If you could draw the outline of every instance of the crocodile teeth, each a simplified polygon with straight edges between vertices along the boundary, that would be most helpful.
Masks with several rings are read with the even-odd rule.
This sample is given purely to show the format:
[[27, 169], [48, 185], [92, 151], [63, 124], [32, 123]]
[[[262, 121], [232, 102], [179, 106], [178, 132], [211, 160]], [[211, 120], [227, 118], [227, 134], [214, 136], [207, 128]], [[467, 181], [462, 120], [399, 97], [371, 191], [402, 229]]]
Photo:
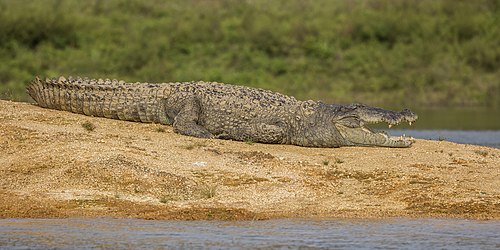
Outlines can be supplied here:
[[412, 124], [411, 120], [409, 123], [410, 127]]
[[391, 124], [389, 124], [388, 127], [390, 128], [394, 125]]

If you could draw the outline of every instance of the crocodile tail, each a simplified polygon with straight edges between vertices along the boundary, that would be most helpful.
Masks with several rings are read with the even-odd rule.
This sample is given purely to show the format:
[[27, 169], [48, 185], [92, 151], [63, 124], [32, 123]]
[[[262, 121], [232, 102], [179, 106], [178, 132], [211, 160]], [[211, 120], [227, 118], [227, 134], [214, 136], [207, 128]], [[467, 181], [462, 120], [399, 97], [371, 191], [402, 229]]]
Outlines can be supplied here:
[[[47, 78], [44, 80], [37, 76], [30, 84], [27, 88], [28, 94], [37, 102], [39, 106], [47, 108], [69, 111], [72, 111], [72, 102], [74, 107], [75, 113], [82, 113], [77, 111], [76, 103], [77, 105], [76, 96], [70, 95], [74, 92], [73, 87], [63, 76], [58, 79], [51, 79]], [[80, 110], [83, 108], [79, 106]]]
[[38, 104], [40, 106], [47, 108], [63, 110], [67, 110], [64, 104], [66, 99], [63, 99], [58, 96], [59, 92], [60, 86], [61, 81], [65, 81], [65, 78], [53, 79], [48, 79], [43, 80], [37, 76], [31, 83], [27, 88], [28, 93]]
[[95, 116], [123, 120], [143, 122], [153, 122], [165, 124], [171, 124], [171, 119], [166, 118], [164, 96], [169, 93], [170, 89], [168, 85], [134, 84], [127, 83], [115, 80], [93, 80], [69, 77], [68, 79], [61, 77], [57, 79], [47, 79], [43, 80], [38, 77], [36, 77], [27, 88], [28, 94], [42, 107], [67, 111], [91, 116]]
[[46, 107], [46, 102], [45, 98], [42, 94], [42, 89], [43, 84], [38, 76], [28, 85], [27, 90], [28, 94], [32, 97], [33, 100], [39, 104], [37, 105], [43, 106], [41, 107]]

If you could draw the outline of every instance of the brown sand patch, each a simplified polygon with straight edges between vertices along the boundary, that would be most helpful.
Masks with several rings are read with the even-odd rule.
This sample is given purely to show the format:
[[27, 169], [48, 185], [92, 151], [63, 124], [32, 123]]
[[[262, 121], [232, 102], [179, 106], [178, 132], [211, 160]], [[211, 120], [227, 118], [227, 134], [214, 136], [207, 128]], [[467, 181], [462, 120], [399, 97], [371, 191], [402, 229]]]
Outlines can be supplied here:
[[346, 148], [328, 149], [201, 139], [174, 134], [170, 126], [127, 122], [91, 117], [41, 108], [31, 104], [0, 101], [0, 208], [0, 218], [19, 217], [38, 217], [109, 216], [154, 219], [259, 219], [283, 217], [312, 217], [317, 218], [338, 217], [372, 218], [398, 216], [417, 217], [453, 217], [491, 219], [500, 219], [500, 150], [484, 147], [439, 141], [418, 140], [413, 147], [406, 149], [372, 148]]

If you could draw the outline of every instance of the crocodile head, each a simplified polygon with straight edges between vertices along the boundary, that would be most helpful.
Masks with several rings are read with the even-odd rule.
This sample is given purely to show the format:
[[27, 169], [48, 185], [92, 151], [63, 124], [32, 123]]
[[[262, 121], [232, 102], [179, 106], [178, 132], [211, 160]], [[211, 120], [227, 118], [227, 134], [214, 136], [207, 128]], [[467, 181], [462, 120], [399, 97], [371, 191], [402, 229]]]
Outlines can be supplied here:
[[290, 143], [298, 145], [316, 147], [366, 146], [395, 147], [409, 147], [414, 142], [413, 138], [404, 136], [398, 137], [388, 135], [384, 132], [378, 132], [369, 128], [366, 124], [384, 122], [388, 123], [390, 127], [399, 123], [404, 122], [412, 123], [417, 120], [418, 116], [414, 113], [406, 109], [399, 112], [357, 104], [346, 105], [328, 104], [310, 101], [312, 102], [303, 102], [296, 118], [297, 122], [290, 136]]
[[402, 147], [410, 147], [414, 141], [413, 137], [399, 136], [388, 136], [384, 131], [378, 132], [371, 129], [365, 124], [384, 122], [388, 124], [389, 128], [402, 122], [408, 122], [410, 125], [418, 119], [418, 115], [407, 109], [405, 109], [399, 112], [357, 104], [352, 104], [347, 106], [336, 106], [336, 111], [332, 121], [336, 130], [337, 130], [343, 139], [345, 145], [360, 146]]

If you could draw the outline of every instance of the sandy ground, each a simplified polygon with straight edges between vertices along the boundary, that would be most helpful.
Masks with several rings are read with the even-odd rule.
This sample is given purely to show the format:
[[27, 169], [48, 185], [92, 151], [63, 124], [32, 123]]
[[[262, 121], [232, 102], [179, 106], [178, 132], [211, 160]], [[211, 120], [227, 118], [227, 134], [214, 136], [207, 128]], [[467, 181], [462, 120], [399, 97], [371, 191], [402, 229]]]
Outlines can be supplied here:
[[98, 118], [41, 108], [32, 104], [0, 101], [0, 218], [25, 217], [36, 218], [104, 216], [131, 218], [162, 219], [261, 219], [291, 217], [316, 218], [454, 217], [484, 219], [500, 219], [500, 150], [486, 147], [458, 144], [442, 141], [417, 140], [413, 147], [404, 149], [347, 147], [334, 149], [308, 148], [286, 145], [273, 145], [212, 139], [200, 139], [175, 134], [170, 126], [137, 123]]

